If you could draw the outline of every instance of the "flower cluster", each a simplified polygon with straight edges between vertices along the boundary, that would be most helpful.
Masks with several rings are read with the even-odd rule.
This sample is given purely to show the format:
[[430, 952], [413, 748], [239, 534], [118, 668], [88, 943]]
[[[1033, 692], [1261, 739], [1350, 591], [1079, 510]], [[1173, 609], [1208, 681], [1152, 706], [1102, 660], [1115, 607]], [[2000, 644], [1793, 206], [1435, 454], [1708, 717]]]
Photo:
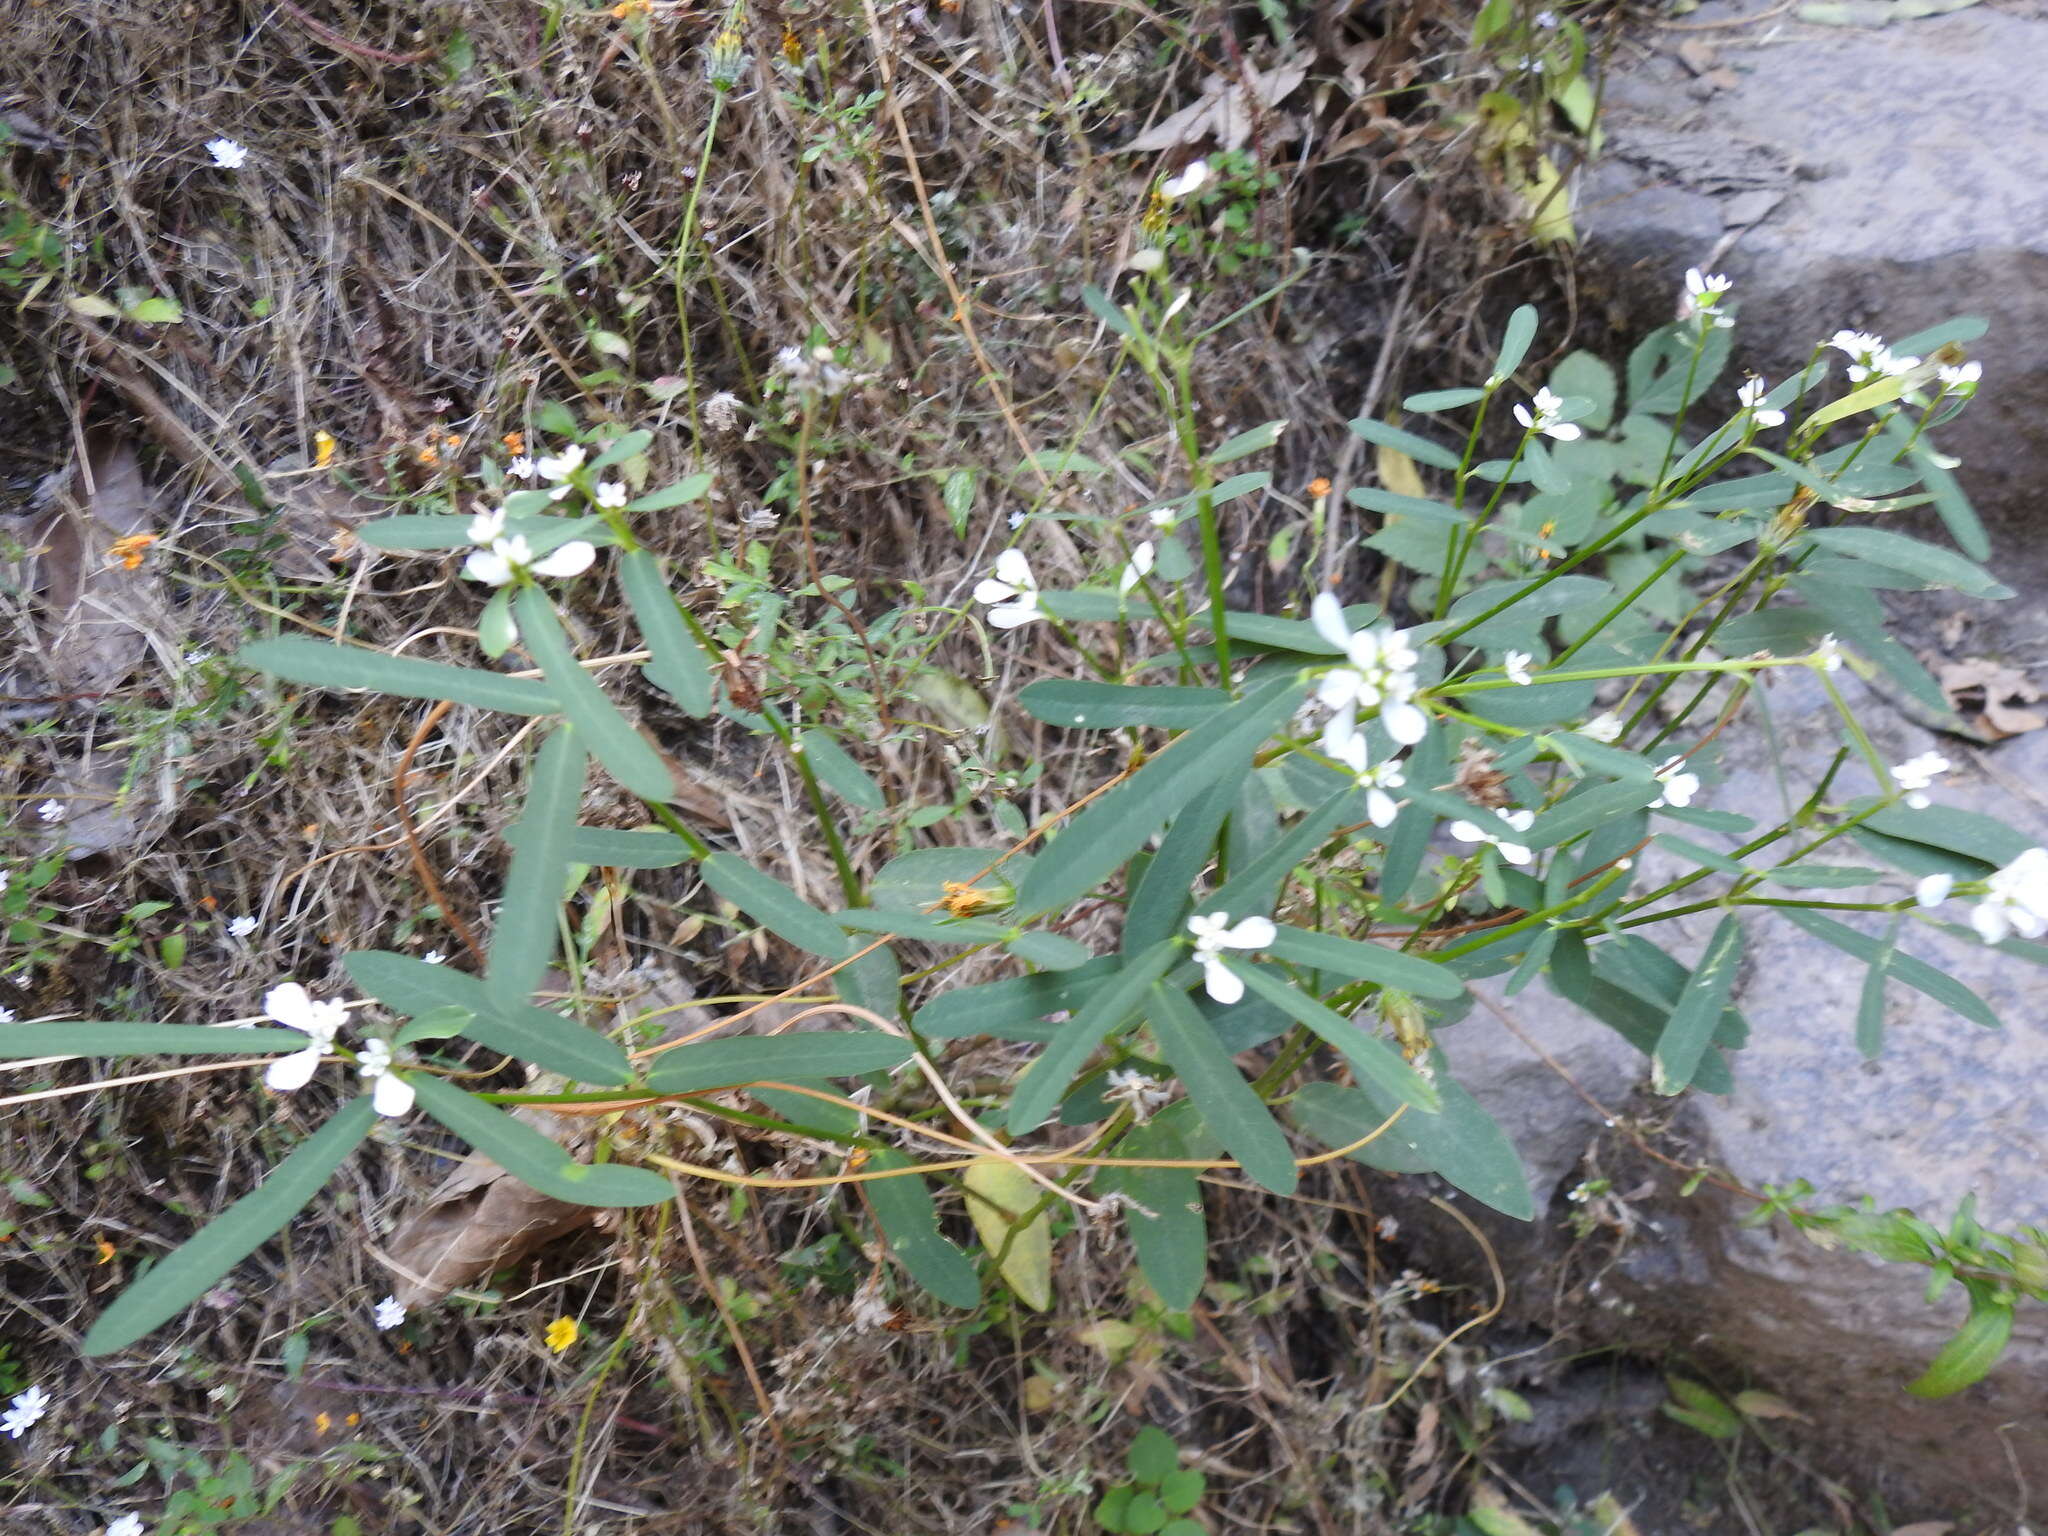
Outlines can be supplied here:
[[1233, 926], [1225, 913], [1189, 918], [1187, 930], [1195, 936], [1194, 957], [1203, 970], [1205, 991], [1215, 1001], [1226, 1005], [1238, 1002], [1244, 995], [1244, 982], [1223, 960], [1222, 951], [1226, 949], [1253, 951], [1265, 948], [1277, 937], [1277, 929], [1270, 919], [1258, 916], [1244, 918]]
[[1704, 325], [1716, 328], [1727, 328], [1733, 325], [1733, 319], [1719, 309], [1720, 302], [1732, 287], [1731, 279], [1721, 274], [1706, 274], [1697, 268], [1691, 268], [1685, 275], [1683, 292], [1680, 299], [1678, 315], [1681, 321], [1698, 320]]
[[463, 566], [466, 577], [493, 587], [532, 577], [571, 577], [588, 568], [595, 558], [595, 547], [585, 540], [568, 540], [543, 557], [536, 555], [525, 535], [505, 533], [507, 514], [503, 508], [478, 510], [466, 530], [469, 540], [480, 547], [472, 552]]
[[1526, 430], [1545, 435], [1559, 441], [1574, 441], [1582, 435], [1579, 426], [1560, 418], [1564, 400], [1545, 386], [1538, 390], [1530, 405], [1517, 404], [1513, 409], [1514, 417]]
[[1486, 826], [1470, 821], [1454, 821], [1448, 829], [1451, 836], [1461, 842], [1489, 844], [1495, 847], [1508, 862], [1519, 866], [1528, 864], [1534, 856], [1528, 847], [1508, 840], [1508, 834], [1526, 832], [1535, 820], [1534, 812], [1527, 810], [1499, 810], [1494, 813], [1498, 826]]
[[1000, 553], [995, 563], [993, 576], [979, 582], [973, 590], [974, 600], [989, 607], [988, 622], [999, 629], [1011, 629], [1045, 616], [1040, 604], [1039, 592], [1026, 558], [1020, 550], [1010, 547]]
[[50, 1395], [42, 1387], [32, 1386], [13, 1397], [7, 1410], [0, 1417], [0, 1432], [17, 1439], [45, 1416], [51, 1401]]
[[1364, 734], [1354, 732], [1334, 755], [1352, 771], [1360, 788], [1367, 790], [1367, 814], [1373, 825], [1382, 828], [1390, 826], [1399, 814], [1400, 805], [1388, 791], [1405, 787], [1405, 774], [1399, 758], [1390, 758], [1376, 765], [1368, 766], [1366, 743]]
[[2015, 932], [2028, 939], [2039, 938], [2048, 933], [2048, 849], [2033, 846], [1988, 877], [1984, 895], [1971, 913], [1970, 923], [1987, 944], [1998, 944]]
[[1874, 334], [1844, 330], [1836, 332], [1827, 345], [1848, 355], [1851, 360], [1846, 373], [1852, 382], [1861, 382], [1874, 376], [1894, 376], [1903, 374], [1918, 366], [1921, 360], [1917, 357], [1897, 355], [1890, 351], [1883, 339]]
[[1322, 677], [1316, 691], [1317, 702], [1332, 712], [1323, 729], [1323, 750], [1342, 761], [1351, 761], [1350, 741], [1357, 733], [1357, 710], [1377, 707], [1381, 723], [1394, 741], [1408, 747], [1421, 741], [1427, 730], [1427, 714], [1413, 701], [1418, 688], [1416, 672], [1421, 657], [1403, 632], [1388, 626], [1357, 632], [1350, 631], [1337, 598], [1329, 592], [1319, 593], [1311, 606], [1311, 621], [1321, 638], [1343, 651], [1348, 665], [1336, 667]]
[[[315, 1001], [300, 983], [289, 981], [273, 988], [264, 998], [265, 1014], [271, 1021], [309, 1036], [306, 1047], [271, 1062], [263, 1074], [266, 1085], [277, 1092], [293, 1092], [307, 1084], [333, 1046], [338, 1030], [348, 1021], [346, 1005], [338, 1001]], [[367, 1040], [357, 1054], [358, 1077], [372, 1088], [372, 1103], [379, 1114], [396, 1118], [410, 1112], [416, 1097], [412, 1085], [394, 1071], [392, 1047], [385, 1041]]]
[[1738, 388], [1738, 400], [1744, 411], [1748, 413], [1759, 428], [1774, 428], [1784, 424], [1786, 416], [1783, 411], [1767, 408], [1763, 404], [1769, 388], [1765, 380], [1759, 377], [1751, 377]]
[[1891, 768], [1890, 773], [1899, 789], [1905, 792], [1905, 801], [1908, 806], [1917, 809], [1927, 808], [1932, 802], [1925, 792], [1937, 777], [1949, 771], [1953, 765], [1947, 758], [1938, 752], [1928, 751]]

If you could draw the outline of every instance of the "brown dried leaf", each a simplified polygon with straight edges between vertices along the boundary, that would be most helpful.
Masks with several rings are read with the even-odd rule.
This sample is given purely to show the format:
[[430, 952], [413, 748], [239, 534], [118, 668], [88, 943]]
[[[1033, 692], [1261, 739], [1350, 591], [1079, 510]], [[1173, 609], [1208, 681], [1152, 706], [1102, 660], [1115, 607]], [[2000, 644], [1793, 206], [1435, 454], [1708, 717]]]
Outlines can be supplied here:
[[[1166, 118], [1124, 146], [1128, 153], [1152, 153], [1183, 146], [1192, 146], [1212, 137], [1222, 149], [1236, 150], [1249, 140], [1256, 120], [1299, 87], [1308, 74], [1309, 62], [1304, 60], [1283, 63], [1263, 73], [1247, 61], [1243, 66], [1242, 80], [1214, 75], [1204, 83], [1202, 96], [1192, 105]], [[1293, 136], [1283, 130], [1276, 137]]]
[[1984, 658], [1974, 657], [1940, 665], [1936, 676], [1947, 699], [1959, 713], [1981, 714], [1983, 728], [1995, 739], [2048, 727], [2048, 717], [2019, 706], [2040, 701], [2043, 695], [2020, 669]]
[[1507, 789], [1507, 776], [1496, 768], [1499, 755], [1474, 738], [1467, 738], [1460, 743], [1451, 787], [1479, 805], [1497, 810], [1509, 805], [1511, 797]]
[[152, 641], [170, 645], [167, 607], [160, 581], [149, 564], [146, 545], [135, 545], [141, 560], [133, 567], [113, 550], [118, 542], [147, 540], [155, 531], [150, 496], [132, 445], [108, 432], [90, 432], [85, 463], [38, 534], [37, 578], [50, 613], [45, 648], [52, 679], [61, 693], [105, 693], [120, 685], [143, 659]]

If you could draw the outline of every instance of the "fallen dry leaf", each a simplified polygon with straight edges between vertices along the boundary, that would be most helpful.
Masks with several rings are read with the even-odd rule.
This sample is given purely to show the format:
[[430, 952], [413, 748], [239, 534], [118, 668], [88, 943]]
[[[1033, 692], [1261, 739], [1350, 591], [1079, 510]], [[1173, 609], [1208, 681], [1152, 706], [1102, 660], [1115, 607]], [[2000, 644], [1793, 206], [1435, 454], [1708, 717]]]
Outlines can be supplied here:
[[[1158, 123], [1123, 147], [1127, 152], [1149, 153], [1198, 144], [1212, 137], [1223, 150], [1240, 149], [1250, 138], [1256, 119], [1291, 94], [1306, 79], [1310, 63], [1305, 59], [1281, 64], [1263, 73], [1247, 61], [1243, 66], [1241, 80], [1220, 75], [1212, 76], [1204, 83], [1202, 96], [1193, 104]], [[1290, 123], [1273, 137], [1290, 139], [1299, 129]]]
[[1937, 671], [1938, 682], [1952, 707], [1964, 715], [1980, 715], [1982, 727], [1992, 740], [2048, 727], [2048, 717], [2020, 706], [2040, 701], [2043, 695], [2022, 670], [1979, 656], [1942, 664]]
[[160, 580], [147, 566], [148, 547], [155, 539], [151, 499], [133, 446], [109, 431], [88, 432], [86, 464], [70, 478], [56, 509], [39, 529], [36, 577], [47, 607], [44, 652], [52, 683], [61, 694], [98, 694], [118, 688], [142, 661], [154, 641], [168, 649], [171, 644], [167, 605]]

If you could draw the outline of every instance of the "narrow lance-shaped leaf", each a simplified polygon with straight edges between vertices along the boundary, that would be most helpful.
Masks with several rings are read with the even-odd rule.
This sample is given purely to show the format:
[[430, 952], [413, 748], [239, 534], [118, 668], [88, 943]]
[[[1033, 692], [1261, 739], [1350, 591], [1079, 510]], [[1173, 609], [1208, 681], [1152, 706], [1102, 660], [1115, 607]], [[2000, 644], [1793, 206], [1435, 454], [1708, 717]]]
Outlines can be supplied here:
[[451, 702], [524, 715], [558, 714], [563, 706], [548, 686], [540, 681], [313, 641], [296, 636], [250, 643], [236, 653], [238, 664], [296, 683], [342, 689], [370, 689], [395, 696]]
[[651, 655], [643, 674], [693, 717], [708, 716], [712, 703], [711, 671], [703, 650], [682, 617], [656, 556], [643, 549], [623, 552], [618, 559], [619, 578]]
[[1895, 949], [1882, 942], [1823, 915], [1798, 908], [1782, 908], [1783, 915], [1798, 926], [1848, 954], [1872, 964], [1881, 963], [1887, 973], [1982, 1028], [2001, 1028], [1997, 1014], [1970, 988], [1946, 972]]
[[302, 1050], [308, 1042], [305, 1035], [286, 1029], [173, 1025], [133, 1022], [80, 1021], [76, 1022], [0, 1025], [0, 1061], [55, 1055], [110, 1057], [141, 1055], [254, 1055]]
[[1178, 812], [1130, 898], [1121, 944], [1124, 954], [1136, 954], [1173, 936], [1201, 873], [1215, 856], [1220, 831], [1237, 798], [1237, 785], [1225, 780], [1211, 785]]
[[[934, 1201], [923, 1177], [907, 1175], [864, 1181], [857, 1185], [891, 1250], [915, 1282], [940, 1301], [955, 1308], [972, 1309], [981, 1303], [981, 1283], [975, 1264], [941, 1233]], [[880, 1171], [911, 1167], [913, 1160], [897, 1149], [885, 1148], [871, 1152], [867, 1167]]]
[[635, 1207], [664, 1203], [675, 1195], [667, 1178], [649, 1169], [613, 1164], [584, 1164], [574, 1161], [562, 1146], [543, 1133], [441, 1079], [425, 1074], [410, 1075], [420, 1108], [515, 1177], [543, 1193], [572, 1204], [603, 1207]]
[[527, 1003], [554, 958], [570, 841], [582, 795], [586, 762], [583, 744], [573, 726], [558, 727], [545, 741], [535, 759], [521, 821], [521, 844], [514, 850], [492, 936], [484, 979], [486, 994], [497, 1005]]
[[1371, 982], [1420, 996], [1444, 1000], [1461, 997], [1466, 989], [1461, 978], [1445, 965], [1364, 941], [1281, 926], [1269, 948], [1271, 953], [1299, 965]]
[[1676, 1094], [1689, 1085], [1720, 1022], [1739, 970], [1744, 934], [1738, 919], [1731, 914], [1722, 918], [1665, 1024], [1653, 1057], [1653, 1087], [1659, 1094]]
[[[1166, 1308], [1179, 1311], [1190, 1309], [1199, 1297], [1206, 1271], [1207, 1245], [1206, 1223], [1197, 1171], [1191, 1168], [1117, 1168], [1103, 1169], [1100, 1178], [1105, 1189], [1123, 1195], [1127, 1202], [1125, 1217], [1141, 1271]], [[1206, 1159], [1214, 1154], [1214, 1141], [1197, 1121], [1191, 1104], [1183, 1101], [1160, 1111], [1150, 1122], [1132, 1128], [1114, 1150], [1118, 1158], [1167, 1161]]]
[[1111, 1031], [1134, 1013], [1154, 983], [1170, 969], [1181, 952], [1177, 944], [1165, 942], [1128, 961], [1117, 977], [1092, 995], [1080, 1011], [1063, 1025], [1017, 1083], [1008, 1114], [1008, 1128], [1013, 1135], [1022, 1135], [1045, 1122], [1085, 1061]]
[[1441, 1105], [1437, 1091], [1382, 1042], [1292, 984], [1278, 972], [1263, 966], [1240, 962], [1226, 957], [1225, 961], [1253, 990], [1300, 1022], [1341, 1053], [1360, 1072], [1399, 1101], [1431, 1113]]
[[1252, 1180], [1279, 1194], [1292, 1194], [1298, 1183], [1298, 1172], [1287, 1138], [1257, 1093], [1245, 1080], [1205, 1019], [1196, 1010], [1185, 993], [1155, 983], [1147, 1020], [1169, 1064], [1180, 1078], [1205, 1124]]
[[779, 937], [798, 948], [833, 960], [842, 959], [856, 947], [827, 915], [801, 900], [791, 888], [759, 871], [740, 856], [722, 852], [709, 855], [700, 865], [707, 884], [716, 892]]
[[140, 1277], [96, 1320], [83, 1341], [83, 1354], [94, 1357], [124, 1348], [178, 1314], [277, 1232], [311, 1201], [347, 1156], [366, 1138], [377, 1115], [367, 1095], [351, 1102], [277, 1165], [261, 1185], [234, 1203], [191, 1239]]
[[2004, 1352], [2014, 1327], [2014, 1305], [1995, 1296], [1972, 1294], [1970, 1313], [1961, 1329], [1946, 1344], [1924, 1374], [1906, 1387], [1907, 1392], [1925, 1398], [1947, 1397], [1984, 1378]]
[[525, 645], [541, 667], [568, 718], [586, 740], [589, 748], [620, 783], [647, 800], [666, 801], [675, 795], [673, 780], [660, 756], [623, 717], [595, 681], [577, 663], [559, 619], [547, 595], [537, 587], [527, 585], [514, 600], [514, 613]]
[[1119, 685], [1080, 679], [1047, 679], [1031, 683], [1018, 695], [1018, 703], [1032, 716], [1047, 723], [1071, 728], [1106, 729], [1139, 726], [1185, 729], [1197, 726], [1231, 703], [1230, 695], [1220, 689], [1163, 685]]
[[[673, 833], [656, 828], [620, 829], [578, 825], [571, 833], [567, 854], [569, 862], [616, 868], [644, 869], [667, 868], [686, 862], [690, 855], [687, 845]], [[517, 822], [505, 831], [506, 842], [517, 850], [526, 836]]]
[[770, 1081], [788, 1082], [792, 1077], [835, 1078], [891, 1070], [909, 1060], [913, 1049], [911, 1041], [876, 1029], [742, 1037], [708, 1040], [663, 1051], [646, 1075], [649, 1088], [666, 1093], [693, 1092]]

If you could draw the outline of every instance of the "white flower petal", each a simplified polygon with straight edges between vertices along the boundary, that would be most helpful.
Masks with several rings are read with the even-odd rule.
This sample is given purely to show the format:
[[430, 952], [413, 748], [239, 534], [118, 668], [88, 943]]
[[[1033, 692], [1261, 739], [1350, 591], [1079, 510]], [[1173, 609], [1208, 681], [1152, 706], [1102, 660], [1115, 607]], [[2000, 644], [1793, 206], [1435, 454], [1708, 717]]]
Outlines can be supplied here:
[[584, 540], [572, 540], [563, 544], [546, 556], [532, 564], [530, 568], [535, 575], [558, 578], [575, 576], [588, 568], [595, 559], [596, 552], [593, 545]]
[[264, 1083], [273, 1090], [280, 1092], [292, 1092], [304, 1087], [311, 1079], [320, 1065], [325, 1053], [325, 1045], [316, 1043], [302, 1050], [280, 1058], [269, 1064], [264, 1073]]
[[1923, 878], [1915, 885], [1914, 898], [1917, 906], [1924, 908], [1937, 907], [1947, 900], [1956, 882], [1956, 878], [1951, 874], [1937, 873]]
[[1036, 585], [1026, 557], [1020, 549], [1012, 547], [999, 552], [994, 565], [994, 575], [997, 580], [1021, 591], [1035, 590]]
[[1311, 622], [1318, 635], [1338, 650], [1348, 652], [1352, 635], [1343, 617], [1342, 605], [1335, 595], [1328, 591], [1321, 591], [1312, 601], [1310, 613]]
[[1218, 936], [1218, 942], [1226, 947], [1250, 950], [1264, 949], [1272, 943], [1277, 935], [1277, 928], [1269, 918], [1251, 915]]
[[492, 587], [504, 586], [512, 580], [511, 564], [495, 548], [477, 550], [471, 553], [465, 562], [463, 572], [466, 577]]
[[986, 616], [989, 623], [999, 629], [1012, 629], [1045, 616], [1038, 606], [1038, 598], [1036, 592], [1023, 594], [1017, 601], [992, 608]]
[[1244, 981], [1219, 957], [1209, 957], [1203, 963], [1205, 991], [1212, 1000], [1225, 1005], [1235, 1004], [1242, 999], [1245, 989]]
[[416, 1096], [413, 1086], [404, 1077], [387, 1070], [377, 1075], [372, 1094], [373, 1107], [380, 1116], [395, 1118], [403, 1116], [412, 1110]]
[[1428, 717], [1419, 706], [1408, 702], [1398, 702], [1383, 707], [1380, 718], [1383, 726], [1394, 741], [1405, 746], [1412, 746], [1421, 742], [1427, 733]]

